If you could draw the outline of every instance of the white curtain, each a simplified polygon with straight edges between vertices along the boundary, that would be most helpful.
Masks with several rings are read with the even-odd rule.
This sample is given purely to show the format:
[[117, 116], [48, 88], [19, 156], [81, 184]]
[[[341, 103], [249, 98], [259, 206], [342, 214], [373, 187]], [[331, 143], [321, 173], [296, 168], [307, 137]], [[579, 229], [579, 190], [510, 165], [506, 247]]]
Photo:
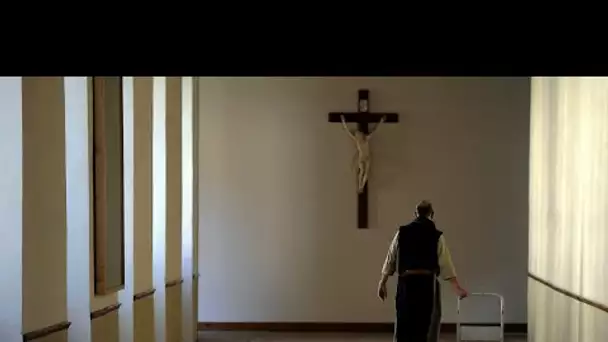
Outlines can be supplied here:
[[[608, 78], [566, 77], [532, 78], [529, 219], [529, 273], [553, 285], [594, 302], [608, 306]], [[529, 305], [529, 327], [530, 341], [548, 341], [583, 342], [608, 341], [608, 314], [566, 296], [534, 280], [530, 280]]]

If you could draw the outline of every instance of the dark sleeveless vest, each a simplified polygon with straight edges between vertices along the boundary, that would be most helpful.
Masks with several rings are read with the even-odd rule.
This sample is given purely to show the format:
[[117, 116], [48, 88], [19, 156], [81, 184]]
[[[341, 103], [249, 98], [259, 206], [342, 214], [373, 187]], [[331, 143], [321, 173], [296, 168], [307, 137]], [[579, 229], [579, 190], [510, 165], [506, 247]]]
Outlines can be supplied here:
[[402, 274], [407, 270], [428, 270], [439, 274], [439, 262], [437, 252], [439, 239], [443, 233], [437, 229], [433, 221], [426, 218], [418, 218], [410, 223], [399, 228], [399, 236], [398, 273]]

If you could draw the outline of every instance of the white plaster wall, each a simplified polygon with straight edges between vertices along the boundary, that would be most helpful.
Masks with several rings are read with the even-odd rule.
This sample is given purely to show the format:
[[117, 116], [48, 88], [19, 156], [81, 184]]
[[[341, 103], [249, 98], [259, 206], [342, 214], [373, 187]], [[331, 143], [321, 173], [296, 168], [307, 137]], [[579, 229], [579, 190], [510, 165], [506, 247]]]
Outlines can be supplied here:
[[66, 133], [66, 163], [67, 227], [68, 231], [67, 238], [68, 316], [68, 320], [72, 322], [68, 336], [70, 342], [76, 342], [89, 341], [91, 337], [90, 320], [89, 316], [90, 312], [89, 275], [90, 260], [89, 245], [90, 221], [89, 202], [90, 190], [88, 185], [90, 180], [89, 163], [89, 126], [87, 77], [65, 77], [64, 82], [65, 89]]
[[22, 253], [22, 332], [28, 332], [66, 321], [68, 316], [67, 303], [67, 223], [66, 200], [65, 117], [65, 91], [63, 77], [24, 77], [22, 82], [23, 172]]
[[139, 293], [150, 290], [153, 286], [153, 253], [152, 249], [153, 233], [152, 220], [153, 186], [152, 165], [153, 159], [152, 152], [153, 102], [153, 77], [135, 77], [134, 82], [134, 147], [135, 151], [133, 156], [135, 165], [134, 185], [136, 189], [134, 196], [134, 234], [136, 238], [134, 242], [134, 292]]
[[198, 301], [199, 296], [198, 281], [199, 272], [198, 253], [199, 221], [199, 173], [199, 162], [198, 145], [199, 128], [198, 124], [199, 120], [199, 101], [200, 97], [198, 92], [199, 86], [199, 77], [195, 77], [192, 84], [193, 90], [193, 115], [192, 119], [193, 127], [193, 199], [193, 224], [192, 247], [192, 266], [193, 270], [192, 299], [192, 322], [193, 328], [191, 331], [192, 339], [196, 340], [198, 332], [197, 326], [198, 320]]
[[0, 265], [0, 340], [8, 342], [22, 342], [21, 333], [22, 321], [22, 202], [22, 77], [0, 77], [0, 119], [2, 123], [0, 127], [0, 162], [2, 169], [0, 180], [0, 215], [2, 222], [0, 229], [2, 236], [0, 240], [0, 257], [3, 261]]
[[193, 170], [193, 148], [194, 138], [193, 134], [194, 130], [193, 123], [193, 77], [182, 77], [182, 84], [182, 180], [182, 245], [181, 249], [182, 255], [182, 275], [184, 282], [182, 285], [182, 309], [183, 307], [182, 323], [183, 331], [182, 335], [185, 341], [193, 342], [195, 337], [192, 335], [193, 323], [193, 291], [192, 282], [193, 266], [192, 262], [193, 252], [193, 199], [194, 193]]
[[134, 269], [133, 265], [134, 261], [133, 253], [134, 245], [134, 106], [133, 77], [123, 77], [123, 99], [124, 117], [123, 121], [124, 179], [124, 212], [125, 274], [125, 288], [118, 293], [118, 300], [122, 304], [119, 312], [120, 342], [128, 342], [133, 341], [133, 299], [135, 283], [134, 278]]
[[[445, 232], [462, 283], [471, 291], [490, 291], [502, 293], [506, 299], [506, 318], [508, 322], [526, 322], [528, 196], [529, 82], [528, 78], [257, 78], [226, 78], [200, 78], [199, 167], [200, 252], [199, 321], [282, 321], [389, 322], [394, 318], [392, 301], [381, 303], [376, 299], [376, 286], [387, 247], [398, 225], [410, 220], [416, 202], [428, 198], [435, 203], [437, 224]], [[401, 123], [382, 126], [372, 142], [373, 163], [370, 184], [370, 230], [357, 230], [355, 182], [350, 167], [354, 150], [351, 142], [338, 124], [326, 122], [329, 111], [355, 111], [358, 88], [371, 89], [371, 110], [400, 112]], [[444, 321], [454, 323], [456, 298], [444, 287]], [[488, 320], [495, 307], [480, 303], [473, 306], [469, 317], [473, 320]]]
[[529, 223], [529, 272], [542, 281], [531, 278], [529, 284], [528, 323], [529, 341], [576, 342], [599, 342], [608, 340], [608, 313], [553, 289], [543, 282], [603, 306], [608, 305], [608, 268], [606, 248], [608, 244], [608, 180], [606, 176], [608, 169], [608, 77], [535, 77], [532, 81], [530, 162]]
[[165, 314], [165, 297], [166, 269], [165, 260], [166, 248], [165, 244], [166, 236], [166, 127], [166, 77], [154, 77], [153, 92], [154, 97], [153, 100], [153, 283], [156, 290], [154, 299], [155, 311], [156, 342], [164, 342], [166, 339]]
[[182, 129], [181, 119], [182, 113], [182, 81], [181, 77], [167, 77], [166, 82], [166, 107], [167, 112], [165, 125], [166, 129], [166, 196], [166, 218], [167, 222], [165, 240], [166, 245], [165, 255], [166, 261], [165, 272], [167, 281], [174, 281], [182, 278], [182, 254], [181, 250], [182, 234], [182, 224], [181, 220], [182, 216], [182, 173], [181, 169], [182, 165], [182, 153], [181, 149], [182, 141], [181, 133]]

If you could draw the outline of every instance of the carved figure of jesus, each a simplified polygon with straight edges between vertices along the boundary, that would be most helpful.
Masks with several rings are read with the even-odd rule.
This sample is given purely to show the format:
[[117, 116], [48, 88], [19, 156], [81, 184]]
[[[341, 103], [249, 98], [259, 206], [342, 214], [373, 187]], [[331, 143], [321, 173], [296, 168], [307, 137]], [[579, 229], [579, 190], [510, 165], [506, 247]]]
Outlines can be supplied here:
[[357, 150], [353, 158], [353, 165], [356, 161], [357, 173], [357, 183], [358, 187], [357, 192], [362, 193], [367, 182], [370, 169], [371, 159], [369, 143], [374, 132], [376, 131], [380, 124], [384, 122], [385, 118], [384, 116], [376, 126], [368, 135], [357, 129], [350, 129], [348, 128], [343, 114], [341, 118], [344, 129], [355, 144]]

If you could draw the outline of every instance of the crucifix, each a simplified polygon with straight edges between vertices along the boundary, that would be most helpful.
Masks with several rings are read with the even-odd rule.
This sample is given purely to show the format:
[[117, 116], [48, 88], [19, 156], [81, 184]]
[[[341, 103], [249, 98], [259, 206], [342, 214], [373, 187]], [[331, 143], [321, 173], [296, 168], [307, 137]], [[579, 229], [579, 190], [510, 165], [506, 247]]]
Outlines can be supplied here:
[[[369, 142], [373, 134], [381, 123], [397, 123], [399, 118], [397, 113], [373, 113], [369, 112], [370, 105], [369, 96], [369, 90], [363, 89], [358, 91], [358, 111], [349, 113], [335, 112], [328, 113], [328, 121], [334, 123], [342, 123], [343, 127], [355, 144], [357, 150], [352, 162], [356, 166], [357, 180], [358, 206], [358, 229], [368, 228], [368, 189], [367, 184], [371, 161], [369, 145]], [[347, 123], [357, 123], [357, 128], [353, 130], [348, 128]], [[377, 123], [370, 133], [369, 123]]]

